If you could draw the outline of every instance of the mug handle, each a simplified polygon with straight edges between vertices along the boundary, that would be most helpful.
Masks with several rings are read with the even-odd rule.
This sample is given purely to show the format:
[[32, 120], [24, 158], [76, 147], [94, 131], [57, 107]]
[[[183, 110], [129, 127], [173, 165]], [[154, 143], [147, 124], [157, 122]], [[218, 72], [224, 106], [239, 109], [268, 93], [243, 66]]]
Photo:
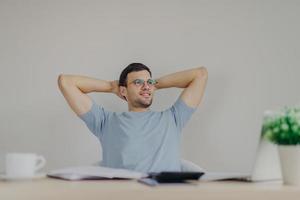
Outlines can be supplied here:
[[35, 167], [35, 171], [37, 171], [45, 166], [46, 162], [45, 158], [43, 156], [39, 156], [38, 154], [37, 159], [36, 166]]

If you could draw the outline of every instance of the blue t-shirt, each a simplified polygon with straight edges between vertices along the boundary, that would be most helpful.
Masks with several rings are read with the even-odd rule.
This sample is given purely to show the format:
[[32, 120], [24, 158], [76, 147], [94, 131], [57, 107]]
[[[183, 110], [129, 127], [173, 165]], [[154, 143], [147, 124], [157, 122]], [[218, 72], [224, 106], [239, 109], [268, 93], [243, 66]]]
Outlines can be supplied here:
[[78, 116], [84, 121], [91, 132], [99, 139], [102, 146], [103, 155], [102, 166], [116, 168], [121, 168], [143, 172], [180, 171], [180, 134], [184, 126], [191, 116], [195, 109], [187, 105], [179, 98], [172, 107], [160, 112], [151, 111], [139, 112], [120, 112], [122, 113], [108, 111], [93, 101], [91, 109], [86, 113]]

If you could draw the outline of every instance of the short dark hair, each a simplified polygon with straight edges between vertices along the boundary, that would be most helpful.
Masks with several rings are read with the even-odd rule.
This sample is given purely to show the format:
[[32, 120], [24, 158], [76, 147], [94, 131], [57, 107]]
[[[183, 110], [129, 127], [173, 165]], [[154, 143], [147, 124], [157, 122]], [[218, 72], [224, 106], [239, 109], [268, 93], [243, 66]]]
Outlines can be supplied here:
[[121, 73], [119, 79], [119, 86], [122, 86], [127, 87], [127, 77], [128, 73], [133, 72], [141, 71], [146, 70], [148, 71], [151, 77], [152, 77], [152, 74], [149, 68], [145, 65], [141, 63], [132, 63], [128, 65]]

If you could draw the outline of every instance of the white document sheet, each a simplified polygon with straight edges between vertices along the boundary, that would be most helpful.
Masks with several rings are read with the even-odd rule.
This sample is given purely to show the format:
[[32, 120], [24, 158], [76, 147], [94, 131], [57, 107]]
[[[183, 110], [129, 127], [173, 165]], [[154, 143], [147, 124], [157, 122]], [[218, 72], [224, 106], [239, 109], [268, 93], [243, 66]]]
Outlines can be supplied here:
[[97, 166], [82, 166], [80, 167], [76, 167], [60, 169], [52, 171], [46, 175], [53, 178], [58, 178], [68, 180], [87, 180], [108, 179], [118, 178], [125, 179], [138, 179], [149, 176], [146, 174], [138, 172], [122, 169], [109, 168], [105, 167]]

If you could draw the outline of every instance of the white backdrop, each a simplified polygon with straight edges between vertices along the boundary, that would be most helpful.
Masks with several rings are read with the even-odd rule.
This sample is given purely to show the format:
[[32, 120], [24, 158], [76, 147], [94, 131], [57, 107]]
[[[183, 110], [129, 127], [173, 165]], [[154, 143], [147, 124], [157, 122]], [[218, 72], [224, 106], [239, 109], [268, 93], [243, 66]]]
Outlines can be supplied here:
[[[208, 169], [245, 172], [250, 170], [260, 129], [262, 114], [265, 109], [275, 108], [299, 103], [300, 67], [299, 55], [300, 45], [299, 35], [300, 1], [257, 0], [181, 1], [128, 1], [76, 1], [0, 0], [0, 87], [1, 91], [0, 116], [0, 155], [10, 152], [34, 152], [44, 155], [47, 159], [47, 169], [76, 165], [89, 164], [101, 159], [101, 148], [96, 138], [90, 134], [82, 121], [71, 111], [57, 87], [57, 78], [60, 73], [80, 74], [108, 80], [117, 79], [121, 70], [131, 62], [142, 62], [152, 69], [154, 77], [202, 65], [207, 66], [209, 77], [206, 92], [202, 103], [183, 132], [182, 156]], [[179, 88], [157, 91], [152, 110], [161, 110], [171, 105], [181, 92]], [[127, 111], [127, 105], [115, 96], [108, 94], [90, 94], [96, 101], [108, 109], [119, 111]]]

